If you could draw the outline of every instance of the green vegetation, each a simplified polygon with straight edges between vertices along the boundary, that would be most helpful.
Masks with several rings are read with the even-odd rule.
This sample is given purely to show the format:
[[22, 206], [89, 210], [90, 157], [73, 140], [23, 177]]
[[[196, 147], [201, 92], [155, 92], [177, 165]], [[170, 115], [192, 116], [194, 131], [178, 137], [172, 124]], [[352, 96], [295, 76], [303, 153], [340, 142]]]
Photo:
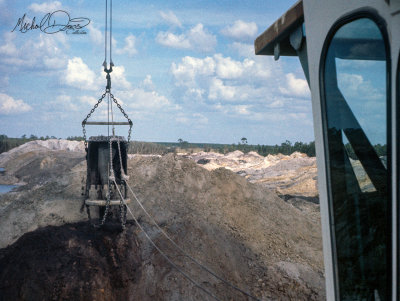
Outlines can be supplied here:
[[199, 143], [190, 143], [179, 138], [178, 143], [162, 142], [157, 143], [170, 149], [174, 149], [177, 151], [193, 152], [198, 151], [205, 151], [207, 152], [212, 151], [222, 153], [224, 154], [238, 150], [247, 153], [253, 151], [263, 156], [267, 156], [269, 154], [276, 154], [281, 153], [287, 155], [289, 155], [296, 151], [304, 153], [310, 156], [315, 156], [315, 142], [306, 143], [300, 142], [296, 142], [293, 144], [287, 140], [280, 145], [250, 145], [244, 136], [239, 143], [235, 144], [221, 144]]
[[[387, 156], [387, 145], [376, 144], [375, 146], [374, 144], [374, 148], [376, 152], [379, 157], [386, 156]], [[345, 146], [346, 151], [349, 157], [354, 160], [358, 160], [358, 158], [354, 151], [354, 150], [350, 144], [351, 143], [346, 143]]]
[[35, 140], [40, 140], [57, 139], [56, 137], [52, 136], [47, 136], [43, 137], [43, 136], [39, 137], [35, 135], [31, 134], [29, 137], [26, 135], [22, 135], [21, 138], [13, 138], [9, 137], [6, 135], [0, 134], [0, 153], [9, 151], [11, 149], [19, 146], [27, 142]]
[[166, 146], [158, 143], [144, 142], [136, 141], [132, 141], [131, 143], [130, 141], [128, 153], [131, 154], [155, 154], [162, 155], [166, 154], [170, 152], [174, 152], [176, 148], [169, 148]]
[[26, 142], [30, 141], [29, 139], [25, 137], [23, 138], [10, 138], [5, 135], [0, 135], [0, 153], [5, 152]]
[[76, 141], [84, 141], [84, 137], [80, 136], [69, 136], [68, 135], [67, 140]]
[[[130, 154], [156, 154], [163, 155], [172, 152], [188, 152], [190, 153], [202, 151], [209, 152], [211, 151], [225, 154], [231, 152], [238, 150], [246, 153], [253, 151], [263, 156], [270, 154], [276, 154], [280, 153], [285, 155], [289, 155], [296, 151], [307, 154], [309, 156], [315, 156], [315, 142], [308, 143], [298, 142], [293, 143], [287, 140], [279, 145], [254, 145], [248, 144], [248, 139], [243, 136], [237, 144], [190, 143], [180, 138], [177, 142], [156, 142], [158, 143], [134, 141], [130, 142], [129, 151]], [[33, 140], [37, 140], [58, 139], [53, 136], [39, 137], [32, 135], [28, 136], [24, 135], [19, 138], [11, 138], [4, 135], [0, 135], [0, 153], [5, 152], [13, 148]], [[387, 152], [387, 145], [378, 144], [374, 146], [378, 156], [386, 156]], [[348, 143], [345, 147], [350, 157], [356, 159], [353, 149]], [[71, 136], [66, 139], [73, 140], [82, 141], [84, 137], [78, 136]]]

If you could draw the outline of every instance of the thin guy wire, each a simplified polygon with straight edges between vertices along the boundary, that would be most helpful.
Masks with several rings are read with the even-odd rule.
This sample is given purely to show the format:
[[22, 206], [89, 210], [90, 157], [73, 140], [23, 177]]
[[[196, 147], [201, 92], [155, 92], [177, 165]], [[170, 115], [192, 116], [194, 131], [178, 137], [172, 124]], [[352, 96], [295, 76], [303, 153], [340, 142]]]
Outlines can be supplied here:
[[260, 301], [260, 300], [246, 292], [217, 275], [217, 274], [205, 266], [190, 255], [172, 240], [168, 234], [159, 226], [155, 220], [147, 211], [143, 205], [138, 199], [136, 195], [133, 191], [129, 185], [126, 180], [124, 180], [136, 201], [145, 213], [151, 220], [153, 223], [170, 242], [183, 254], [190, 259], [200, 267], [227, 285], [247, 296], [254, 300]]
[[116, 186], [116, 181], [114, 180], [117, 190], [124, 204], [136, 223], [149, 241], [153, 246], [170, 264], [179, 272], [192, 283], [204, 292], [210, 296], [214, 299], [218, 301], [222, 301], [217, 297], [199, 284], [175, 264], [153, 241], [141, 225], [133, 214], [130, 208], [126, 203], [117, 185]]

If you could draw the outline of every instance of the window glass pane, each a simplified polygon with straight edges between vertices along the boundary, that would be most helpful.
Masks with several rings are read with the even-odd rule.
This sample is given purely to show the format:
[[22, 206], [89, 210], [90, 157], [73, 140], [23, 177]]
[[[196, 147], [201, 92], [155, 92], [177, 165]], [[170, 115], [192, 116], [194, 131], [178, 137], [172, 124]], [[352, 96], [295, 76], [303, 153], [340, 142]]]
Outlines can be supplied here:
[[384, 144], [386, 140], [386, 61], [348, 60], [336, 59], [336, 64], [338, 87], [368, 138], [373, 145], [380, 144]]
[[326, 155], [328, 167], [329, 197], [333, 219], [333, 230], [336, 247], [335, 251], [340, 300], [390, 300], [391, 273], [390, 256], [386, 256], [390, 250], [391, 233], [390, 222], [389, 175], [387, 169], [388, 127], [386, 51], [383, 36], [375, 22], [367, 18], [360, 18], [344, 25], [333, 36], [325, 59], [324, 84], [325, 99], [323, 116], [326, 127]]

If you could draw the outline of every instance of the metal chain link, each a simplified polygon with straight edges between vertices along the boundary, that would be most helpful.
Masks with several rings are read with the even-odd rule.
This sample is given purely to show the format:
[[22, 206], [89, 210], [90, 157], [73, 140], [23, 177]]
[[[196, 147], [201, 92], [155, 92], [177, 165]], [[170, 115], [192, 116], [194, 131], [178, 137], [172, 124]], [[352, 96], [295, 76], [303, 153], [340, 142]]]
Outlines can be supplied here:
[[99, 227], [104, 225], [107, 218], [107, 216], [111, 206], [110, 207], [111, 199], [111, 189], [110, 187], [111, 183], [109, 179], [108, 184], [108, 191], [107, 195], [106, 206], [104, 214], [101, 221], [100, 225], [96, 225]]
[[90, 117], [92, 114], [103, 100], [105, 97], [107, 93], [108, 92], [105, 92], [94, 106], [91, 110], [89, 114], [87, 114], [86, 118], [82, 121], [83, 137], [84, 139], [85, 149], [87, 149], [87, 145], [86, 132], [85, 126], [87, 121]]
[[121, 112], [128, 121], [130, 126], [129, 128], [127, 141], [129, 144], [131, 135], [132, 127], [133, 123], [124, 110], [118, 102], [117, 100], [111, 92], [110, 95], [110, 96]]
[[109, 163], [108, 176], [108, 189], [107, 196], [105, 213], [104, 213], [102, 221], [100, 226], [103, 226], [105, 222], [110, 208], [111, 198], [111, 185], [112, 185], [111, 181], [115, 181], [112, 158], [112, 142], [110, 138], [109, 139], [110, 159]]
[[[108, 94], [121, 112], [128, 121], [129, 122], [129, 126], [127, 142], [129, 144], [131, 136], [133, 123], [116, 99], [109, 89], [106, 89], [105, 93], [101, 97], [94, 106], [86, 117], [82, 122], [82, 126], [84, 142], [86, 151], [88, 148], [88, 143], [86, 135], [86, 123], [96, 109], [106, 96]], [[106, 206], [105, 211], [100, 224], [94, 225], [96, 227], [104, 226], [111, 207], [111, 195], [112, 191], [111, 186], [113, 185], [111, 181], [115, 181], [115, 175], [113, 166], [112, 161], [112, 141], [110, 138], [109, 142], [110, 152], [110, 161], [108, 183], [108, 190], [107, 195]], [[126, 221], [127, 209], [122, 200], [121, 199], [120, 208], [120, 219], [122, 228], [125, 229]], [[123, 169], [119, 137], [117, 141], [120, 160], [121, 170], [121, 176], [126, 176], [125, 172]], [[91, 219], [89, 206], [86, 205], [89, 222]]]

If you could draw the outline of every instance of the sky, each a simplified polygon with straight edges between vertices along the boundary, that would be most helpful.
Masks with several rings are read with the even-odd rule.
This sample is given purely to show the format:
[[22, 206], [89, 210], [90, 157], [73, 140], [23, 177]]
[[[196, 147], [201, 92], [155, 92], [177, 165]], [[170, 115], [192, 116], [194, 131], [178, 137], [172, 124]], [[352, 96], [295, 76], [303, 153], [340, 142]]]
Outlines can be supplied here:
[[[279, 144], [287, 140], [309, 142], [314, 140], [310, 92], [298, 59], [294, 57], [282, 57], [276, 62], [271, 56], [255, 56], [253, 41], [290, 7], [295, 1], [250, 0], [176, 1], [131, 1], [113, 0], [113, 28], [112, 59], [115, 66], [111, 74], [113, 94], [133, 122], [132, 140], [175, 143], [178, 139], [201, 143], [237, 143], [245, 136], [249, 144]], [[27, 135], [65, 137], [82, 135], [81, 123], [105, 90], [106, 81], [102, 66], [104, 57], [105, 1], [91, 0], [27, 1], [0, 0], [0, 133], [12, 137]], [[51, 34], [35, 29], [22, 33], [17, 25], [18, 19], [25, 15], [24, 21], [40, 23], [46, 14], [58, 10], [66, 11], [73, 18], [87, 18], [91, 22], [78, 34], [62, 31]], [[107, 119], [107, 103], [103, 102], [92, 115], [91, 120], [103, 121]], [[87, 126], [89, 135], [107, 134], [107, 127]], [[127, 137], [127, 127], [117, 127], [117, 134]], [[113, 107], [114, 120], [123, 121], [123, 116]], [[53, 17], [66, 23], [65, 13], [57, 13]]]

